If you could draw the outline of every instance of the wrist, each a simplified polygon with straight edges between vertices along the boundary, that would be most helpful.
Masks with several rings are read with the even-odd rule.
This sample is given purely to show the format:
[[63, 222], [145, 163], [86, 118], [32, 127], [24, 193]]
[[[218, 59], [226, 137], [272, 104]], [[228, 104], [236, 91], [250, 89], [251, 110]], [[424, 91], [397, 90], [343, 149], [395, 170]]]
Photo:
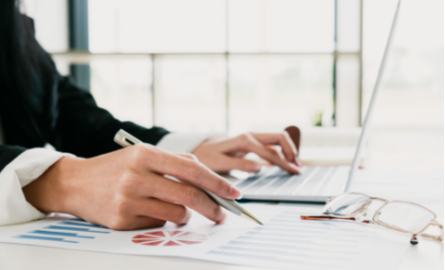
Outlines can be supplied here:
[[27, 186], [23, 188], [23, 191], [27, 201], [43, 213], [59, 212], [66, 213], [72, 213], [74, 212], [72, 201], [74, 194], [76, 182], [74, 180], [82, 162], [82, 159], [67, 156], [62, 158], [55, 163], [39, 177]]

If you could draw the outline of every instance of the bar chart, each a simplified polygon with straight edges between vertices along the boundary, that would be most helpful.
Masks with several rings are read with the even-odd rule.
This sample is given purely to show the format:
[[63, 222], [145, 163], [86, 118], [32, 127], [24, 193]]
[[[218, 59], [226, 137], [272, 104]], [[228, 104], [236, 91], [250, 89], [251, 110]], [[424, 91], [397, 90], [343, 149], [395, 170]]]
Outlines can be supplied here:
[[97, 225], [91, 224], [83, 220], [76, 218], [74, 218], [69, 221], [62, 221], [57, 223], [57, 225], [51, 225], [43, 227], [41, 229], [29, 231], [28, 233], [14, 236], [14, 238], [37, 240], [51, 241], [78, 244], [80, 240], [87, 239], [95, 239], [94, 234], [109, 234], [111, 230], [105, 227]]

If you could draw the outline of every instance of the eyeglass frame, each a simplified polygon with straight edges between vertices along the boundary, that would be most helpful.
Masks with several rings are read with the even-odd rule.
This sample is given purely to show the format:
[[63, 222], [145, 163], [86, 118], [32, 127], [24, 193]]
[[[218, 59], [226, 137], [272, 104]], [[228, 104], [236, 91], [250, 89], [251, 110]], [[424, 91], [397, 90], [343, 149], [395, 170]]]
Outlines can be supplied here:
[[[378, 208], [375, 212], [371, 220], [366, 220], [362, 222], [366, 223], [375, 224], [389, 229], [398, 231], [404, 233], [411, 234], [412, 236], [410, 243], [414, 245], [418, 244], [417, 236], [423, 237], [435, 241], [442, 242], [444, 238], [444, 230], [443, 225], [436, 220], [437, 216], [435, 212], [417, 203], [413, 202], [397, 200], [391, 201], [382, 198], [376, 197], [372, 197], [368, 195], [362, 193], [356, 192], [349, 192], [343, 194], [353, 194], [362, 195], [367, 197], [371, 200], [362, 206], [362, 207], [355, 211], [349, 216], [341, 217], [329, 215], [323, 216], [301, 216], [301, 220], [314, 220], [335, 219], [357, 221], [355, 217], [366, 209], [372, 202], [374, 200], [382, 201], [383, 205]], [[428, 211], [434, 215], [434, 217], [423, 229], [418, 232], [414, 234], [405, 230], [391, 227], [387, 225], [380, 221], [376, 220], [377, 216], [380, 214], [380, 210], [390, 203], [394, 203], [396, 202], [405, 203], [415, 205], [420, 207]], [[437, 226], [440, 230], [440, 235], [436, 236], [429, 234], [421, 233], [431, 226]], [[327, 200], [326, 203], [327, 204], [338, 197], [332, 197]]]

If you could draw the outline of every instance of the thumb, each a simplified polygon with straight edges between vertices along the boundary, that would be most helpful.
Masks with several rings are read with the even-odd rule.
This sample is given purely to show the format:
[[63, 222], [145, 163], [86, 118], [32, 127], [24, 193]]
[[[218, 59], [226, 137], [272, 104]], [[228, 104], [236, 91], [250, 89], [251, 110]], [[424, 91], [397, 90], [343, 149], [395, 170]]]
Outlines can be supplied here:
[[239, 158], [225, 157], [224, 164], [228, 169], [228, 170], [235, 169], [236, 169], [248, 172], [259, 172], [261, 168], [261, 166], [259, 163], [249, 160], [243, 158]]

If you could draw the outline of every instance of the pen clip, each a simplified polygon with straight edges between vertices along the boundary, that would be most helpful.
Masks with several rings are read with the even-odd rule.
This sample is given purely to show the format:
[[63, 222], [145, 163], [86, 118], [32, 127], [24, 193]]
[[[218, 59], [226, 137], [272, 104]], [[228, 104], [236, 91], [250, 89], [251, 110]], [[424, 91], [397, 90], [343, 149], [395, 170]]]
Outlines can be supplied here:
[[138, 139], [125, 131], [122, 129], [120, 129], [116, 134], [114, 138], [114, 140], [115, 142], [123, 147], [126, 147], [131, 146], [136, 144], [140, 144], [143, 142]]

